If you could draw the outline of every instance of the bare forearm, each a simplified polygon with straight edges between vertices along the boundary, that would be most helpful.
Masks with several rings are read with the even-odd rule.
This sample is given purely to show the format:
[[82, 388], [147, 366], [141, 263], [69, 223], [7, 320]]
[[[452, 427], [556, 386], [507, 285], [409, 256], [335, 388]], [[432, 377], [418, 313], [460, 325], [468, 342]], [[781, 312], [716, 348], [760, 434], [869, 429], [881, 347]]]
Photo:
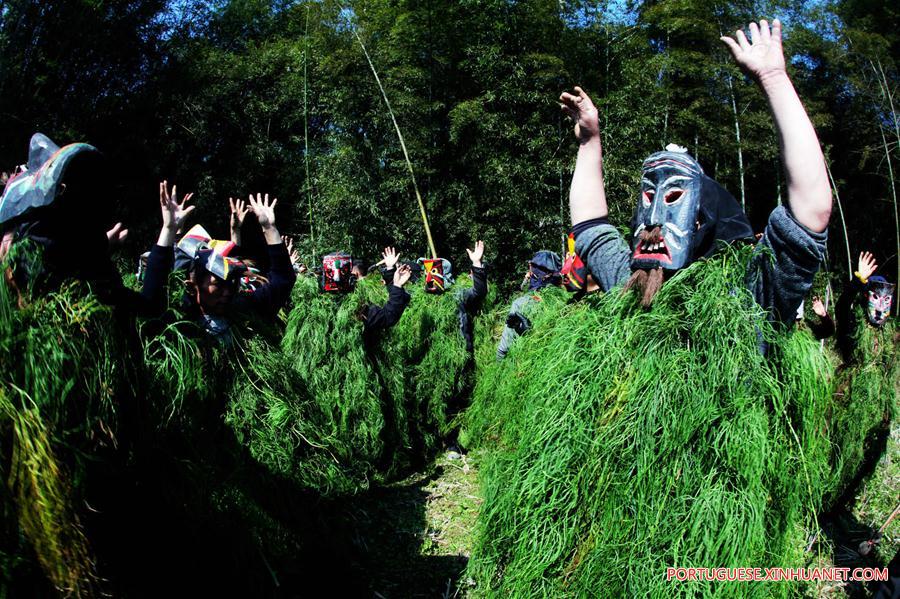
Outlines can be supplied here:
[[266, 227], [263, 227], [262, 231], [264, 235], [267, 245], [277, 245], [283, 243], [280, 233], [274, 225], [270, 225]]
[[602, 171], [602, 149], [599, 137], [580, 144], [570, 190], [570, 206], [572, 225], [588, 220], [607, 216], [608, 211], [605, 194]]
[[162, 247], [173, 247], [177, 233], [177, 227], [164, 225], [161, 229], [158, 239], [157, 244]]
[[776, 126], [788, 187], [788, 194], [791, 210], [797, 220], [809, 229], [820, 233], [827, 228], [831, 211], [832, 197], [823, 154], [814, 128], [787, 74], [782, 71], [760, 79], [760, 85], [769, 103]]
[[240, 228], [236, 228], [232, 227], [230, 231], [230, 238], [231, 242], [237, 246], [241, 246], [241, 235]]

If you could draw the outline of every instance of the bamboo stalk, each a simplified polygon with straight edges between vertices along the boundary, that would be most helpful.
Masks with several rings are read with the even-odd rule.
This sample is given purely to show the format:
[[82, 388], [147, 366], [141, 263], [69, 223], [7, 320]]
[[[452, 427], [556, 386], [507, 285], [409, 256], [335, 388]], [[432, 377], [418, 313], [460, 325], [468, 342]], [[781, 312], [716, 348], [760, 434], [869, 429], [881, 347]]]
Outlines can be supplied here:
[[309, 4], [306, 8], [305, 38], [304, 42], [303, 83], [304, 127], [304, 151], [305, 173], [305, 184], [308, 203], [308, 214], [312, 255], [314, 261], [317, 254], [317, 246], [314, 226], [309, 163], [308, 126], [308, 74], [307, 70], [309, 42], [308, 34], [309, 26]]
[[741, 134], [736, 103], [736, 99], [732, 79], [730, 74], [727, 79], [734, 119], [734, 124], [737, 148], [737, 152], [740, 180], [741, 206], [746, 209], [745, 186], [745, 179], [744, 164], [742, 152]]
[[429, 247], [433, 258], [438, 258], [431, 232], [424, 204], [416, 180], [414, 171], [405, 143], [403, 136], [382, 83], [369, 54], [360, 36], [356, 27], [354, 25], [353, 32], [365, 56], [379, 88], [391, 118], [403, 152], [419, 207]]
[[[898, 212], [898, 201], [895, 181], [889, 148], [883, 128], [879, 125], [886, 157], [893, 201], [895, 221], [897, 252], [897, 281], [900, 281], [900, 212]], [[877, 75], [879, 75], [879, 87], [883, 98], [887, 101], [890, 108], [893, 127], [898, 146], [900, 146], [900, 123], [898, 123], [897, 114], [893, 102], [893, 97], [883, 68], [879, 59], [878, 64], [878, 69], [875, 69], [875, 65], [870, 62]]]
[[845, 242], [848, 270], [848, 278], [852, 279], [853, 273], [849, 243], [849, 239], [847, 231], [846, 224], [838, 189], [836, 185], [830, 169], [830, 165], [828, 159], [825, 162], [828, 175], [834, 197], [837, 204], [841, 221]]

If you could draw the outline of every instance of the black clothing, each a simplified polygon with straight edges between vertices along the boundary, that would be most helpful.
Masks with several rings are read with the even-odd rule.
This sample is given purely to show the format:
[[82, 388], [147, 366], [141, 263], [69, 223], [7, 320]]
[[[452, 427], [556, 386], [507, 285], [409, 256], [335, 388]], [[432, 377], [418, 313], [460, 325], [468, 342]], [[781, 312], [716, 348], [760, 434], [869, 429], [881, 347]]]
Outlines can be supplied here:
[[364, 329], [366, 334], [369, 334], [388, 329], [392, 327], [398, 322], [410, 300], [410, 295], [403, 289], [392, 284], [388, 288], [389, 298], [383, 307], [372, 305], [368, 307], [366, 317]]
[[466, 349], [469, 354], [474, 353], [474, 314], [480, 309], [487, 294], [487, 275], [486, 268], [472, 266], [473, 287], [461, 292], [459, 296], [458, 308], [460, 332], [465, 341]]
[[855, 302], [865, 286], [855, 275], [843, 291], [836, 305], [837, 333], [837, 345], [845, 364], [853, 363], [853, 355], [855, 347], [855, 332], [858, 325], [857, 319], [853, 309]]
[[173, 266], [173, 257], [171, 248], [155, 245], [151, 250], [141, 291], [137, 292], [125, 287], [119, 275], [110, 262], [111, 274], [105, 285], [95, 289], [101, 300], [141, 317], [157, 317], [164, 313], [167, 307], [166, 283]]
[[400, 319], [410, 300], [410, 295], [403, 289], [392, 284], [388, 288], [389, 298], [383, 307], [372, 305], [367, 308], [363, 334], [364, 342], [370, 348], [378, 339], [381, 332], [394, 326]]
[[816, 340], [822, 340], [830, 337], [835, 334], [835, 324], [832, 318], [828, 315], [827, 315], [816, 320], [809, 320], [808, 325], [813, 335]]

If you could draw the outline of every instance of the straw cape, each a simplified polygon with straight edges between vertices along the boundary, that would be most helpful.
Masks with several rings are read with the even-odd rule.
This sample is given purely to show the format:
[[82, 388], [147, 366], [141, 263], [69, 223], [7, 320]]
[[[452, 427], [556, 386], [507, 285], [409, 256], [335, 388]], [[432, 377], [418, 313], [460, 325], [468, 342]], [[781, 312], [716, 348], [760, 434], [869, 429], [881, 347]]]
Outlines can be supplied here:
[[[797, 591], [791, 583], [740, 585], [699, 582], [679, 584], [666, 581], [665, 567], [803, 566], [807, 533], [815, 527], [817, 513], [841, 490], [858, 467], [867, 435], [897, 408], [896, 355], [869, 370], [860, 398], [835, 396], [835, 364], [806, 331], [782, 333], [773, 330], [742, 284], [750, 249], [726, 251], [686, 268], [664, 284], [651, 310], [642, 310], [633, 294], [613, 292], [547, 310], [504, 360], [483, 368], [467, 423], [472, 445], [483, 447], [488, 457], [481, 473], [484, 502], [468, 572], [477, 583], [477, 595], [553, 597], [600, 596], [787, 596]], [[760, 335], [771, 345], [768, 357], [759, 354]]]

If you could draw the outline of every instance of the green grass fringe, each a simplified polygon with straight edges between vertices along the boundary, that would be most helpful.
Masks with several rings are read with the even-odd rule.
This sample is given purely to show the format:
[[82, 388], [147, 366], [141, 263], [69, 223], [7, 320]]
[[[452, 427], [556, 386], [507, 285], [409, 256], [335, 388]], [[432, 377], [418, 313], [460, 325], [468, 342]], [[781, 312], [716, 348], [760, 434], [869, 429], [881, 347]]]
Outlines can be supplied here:
[[0, 495], [5, 533], [0, 554], [6, 556], [0, 576], [0, 588], [32, 575], [28, 562], [35, 559], [51, 584], [64, 595], [83, 596], [96, 593], [99, 582], [92, 550], [82, 524], [79, 507], [83, 499], [81, 482], [89, 462], [108, 458], [116, 450], [119, 425], [116, 403], [128, 395], [133, 378], [116, 362], [124, 350], [120, 335], [115, 334], [111, 310], [102, 306], [84, 287], [72, 284], [42, 298], [29, 301], [20, 310], [7, 284], [0, 284], [0, 427], [0, 472], [6, 489]]
[[[609, 293], [546, 310], [503, 362], [482, 362], [473, 407], [466, 420], [472, 444], [489, 450], [481, 473], [484, 502], [468, 572], [476, 581], [478, 596], [774, 597], [795, 594], [797, 586], [787, 583], [666, 582], [666, 567], [803, 566], [807, 531], [816, 528], [815, 517], [861, 459], [853, 452], [882, 413], [880, 407], [851, 415], [834, 399], [834, 365], [807, 332], [776, 333], [743, 286], [748, 248], [697, 263], [666, 282], [649, 311], [641, 310], [632, 294]], [[771, 345], [768, 359], [758, 352], [759, 335]], [[842, 467], [835, 470], [835, 453], [842, 455]]]

